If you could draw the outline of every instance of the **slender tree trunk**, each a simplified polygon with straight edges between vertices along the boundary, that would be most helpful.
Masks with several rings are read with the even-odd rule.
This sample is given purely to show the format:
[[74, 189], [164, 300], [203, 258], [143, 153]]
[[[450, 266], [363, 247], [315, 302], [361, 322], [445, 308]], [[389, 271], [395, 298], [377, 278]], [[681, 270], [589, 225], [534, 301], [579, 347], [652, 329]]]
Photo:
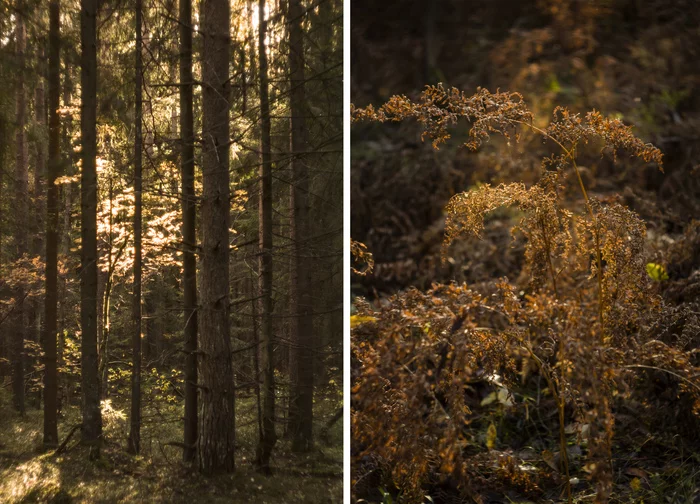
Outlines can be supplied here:
[[[25, 81], [24, 77], [26, 60], [25, 56], [26, 36], [23, 14], [19, 14], [17, 18], [16, 33], [16, 50], [19, 69], [16, 96], [16, 122], [17, 126], [16, 139], [15, 194], [15, 202], [13, 211], [15, 228], [15, 259], [20, 260], [27, 251], [27, 238], [26, 219], [28, 208], [28, 179], [26, 155], [26, 110]], [[13, 395], [15, 409], [23, 415], [25, 411], [24, 373], [25, 355], [24, 341], [25, 331], [25, 311], [26, 287], [21, 285], [15, 289], [15, 305], [12, 361]], [[18, 12], [22, 13], [23, 6], [21, 1], [18, 1]]]
[[102, 424], [100, 407], [97, 344], [97, 308], [98, 294], [97, 283], [98, 279], [97, 230], [96, 224], [97, 208], [96, 144], [97, 38], [96, 28], [97, 0], [81, 0], [81, 120], [82, 158], [81, 189], [81, 310], [81, 351], [82, 405], [83, 422], [82, 429], [82, 442], [90, 448], [90, 459], [97, 459], [100, 455]]
[[208, 474], [219, 472], [233, 472], [235, 465], [235, 404], [229, 322], [229, 224], [230, 220], [229, 157], [229, 93], [230, 4], [228, 0], [204, 0], [202, 4], [203, 56], [202, 66], [203, 118], [203, 144], [202, 253], [202, 275], [201, 304], [199, 323], [201, 327], [200, 350], [200, 372], [202, 388], [201, 407], [202, 414], [199, 441], [199, 463], [201, 472]]
[[[45, 146], [43, 142], [34, 142], [34, 181], [31, 199], [27, 198], [27, 203], [32, 205], [28, 210], [28, 215], [32, 215], [32, 221], [27, 227], [31, 232], [29, 251], [33, 257], [44, 258], [44, 221], [46, 214], [44, 191], [44, 180], [46, 176], [46, 157]], [[41, 127], [46, 124], [46, 91], [44, 87], [45, 70], [43, 61], [46, 57], [46, 48], [41, 46], [36, 67], [36, 86], [34, 90], [34, 125]], [[33, 296], [27, 307], [26, 317], [28, 321], [25, 338], [37, 344], [42, 344], [42, 325], [41, 321], [43, 314], [42, 298], [38, 296]], [[36, 357], [26, 361], [25, 375], [33, 373], [38, 364]], [[37, 407], [41, 407], [41, 391], [35, 398], [37, 402]]]
[[[33, 198], [35, 209], [36, 221], [33, 227], [36, 231], [33, 237], [32, 252], [36, 255], [41, 255], [43, 251], [43, 223], [45, 215], [43, 189], [43, 180], [46, 176], [46, 155], [42, 142], [36, 142], [36, 152], [34, 172], [34, 177]], [[38, 125], [44, 125], [46, 120], [45, 101], [44, 76], [43, 66], [40, 62], [37, 83], [35, 90], [35, 123]]]
[[98, 349], [98, 355], [100, 382], [100, 398], [105, 399], [109, 394], [108, 372], [109, 352], [109, 344], [111, 329], [111, 298], [113, 283], [113, 273], [116, 261], [113, 257], [113, 201], [114, 197], [113, 186], [113, 179], [109, 175], [108, 182], [108, 206], [107, 247], [107, 270], [104, 289], [101, 299], [101, 311], [102, 315], [101, 320]]
[[45, 311], [45, 319], [43, 343], [45, 371], [44, 376], [44, 431], [43, 444], [46, 449], [58, 447], [57, 417], [58, 411], [57, 338], [57, 311], [58, 307], [57, 266], [59, 211], [58, 188], [55, 181], [61, 175], [60, 140], [60, 119], [58, 115], [60, 87], [60, 0], [51, 0], [49, 6], [49, 63], [48, 82], [49, 104], [49, 165], [47, 185], [46, 250]]
[[[61, 184], [59, 189], [60, 195], [63, 200], [63, 221], [61, 237], [59, 249], [61, 255], [68, 256], [70, 252], [72, 242], [71, 237], [71, 211], [73, 204], [73, 195], [74, 181], [69, 183]], [[63, 118], [61, 132], [61, 137], [64, 149], [63, 148], [64, 155], [62, 161], [65, 174], [69, 176], [74, 175], [73, 164], [73, 154], [70, 143], [70, 131], [72, 131], [73, 117], [70, 113]], [[67, 107], [72, 104], [72, 97], [71, 93], [72, 85], [70, 71], [65, 74], [63, 85], [63, 104]]]
[[[69, 402], [69, 392], [70, 384], [66, 378], [60, 371], [64, 365], [64, 352], [66, 345], [66, 329], [70, 326], [68, 314], [74, 307], [66, 302], [68, 281], [64, 276], [58, 285], [59, 291], [59, 327], [63, 329], [58, 331], [57, 364], [58, 395], [57, 410], [61, 413], [64, 402]], [[59, 185], [59, 200], [62, 200], [62, 221], [61, 230], [58, 234], [59, 238], [59, 256], [67, 257], [71, 254], [72, 238], [72, 211], [75, 194], [76, 182], [72, 182]], [[63, 155], [61, 160], [62, 172], [69, 176], [74, 175], [74, 160], [76, 156], [71, 147], [70, 134], [73, 128], [73, 115], [69, 113], [61, 120], [61, 142]], [[71, 71], [66, 71], [64, 77], [62, 88], [63, 94], [63, 105], [67, 107], [72, 105], [72, 88]]]
[[180, 29], [180, 125], [182, 146], [181, 155], [182, 200], [183, 272], [184, 310], [184, 335], [186, 359], [185, 366], [185, 416], [183, 461], [191, 464], [196, 458], [196, 445], [198, 436], [197, 353], [197, 307], [196, 256], [196, 200], [194, 188], [194, 135], [193, 102], [192, 47], [192, 0], [179, 0]]
[[[248, 25], [247, 39], [248, 43], [246, 44], [249, 49], [248, 56], [248, 66], [243, 81], [243, 108], [242, 112], [244, 116], [249, 109], [248, 104], [248, 82], [254, 83], [256, 75], [256, 62], [255, 57], [256, 53], [255, 44], [253, 43], [254, 37], [254, 21], [253, 0], [246, 0], [246, 10]], [[243, 49], [245, 52], [245, 47]]]
[[136, 123], [135, 136], [134, 193], [135, 199], [134, 222], [134, 256], [132, 352], [131, 404], [130, 427], [128, 443], [128, 451], [137, 455], [140, 451], [141, 401], [141, 293], [142, 271], [142, 115], [142, 16], [142, 0], [136, 0], [136, 43], [135, 54], [136, 58], [135, 67], [135, 119]]
[[290, 26], [289, 40], [290, 94], [292, 150], [292, 182], [290, 188], [290, 198], [293, 210], [292, 231], [294, 250], [291, 286], [293, 294], [292, 333], [290, 353], [290, 367], [293, 376], [289, 416], [293, 451], [304, 452], [310, 450], [312, 445], [314, 345], [312, 288], [310, 276], [311, 272], [308, 249], [303, 251], [301, 244], [310, 237], [309, 224], [309, 180], [307, 160], [304, 154], [308, 148], [308, 143], [305, 117], [304, 54], [302, 23], [303, 10], [300, 0], [289, 0], [289, 10], [288, 14]]
[[[46, 214], [43, 182], [46, 177], [46, 154], [43, 142], [35, 142], [34, 179], [32, 195], [33, 208], [30, 212], [34, 218], [33, 224], [29, 226], [32, 231], [32, 237], [31, 252], [33, 256], [43, 257], [45, 252], [44, 245], [44, 223]], [[43, 127], [46, 123], [45, 88], [44, 82], [45, 72], [42, 60], [46, 57], [45, 47], [41, 47], [41, 58], [37, 65], [37, 81], [34, 100], [35, 125]], [[30, 304], [30, 330], [28, 337], [36, 343], [42, 343], [42, 297], [35, 297]], [[30, 370], [36, 365], [33, 361], [29, 366]]]
[[260, 340], [258, 328], [258, 312], [257, 308], [258, 302], [255, 295], [258, 290], [255, 285], [253, 276], [254, 272], [251, 267], [250, 289], [252, 325], [254, 347], [253, 358], [253, 375], [255, 378], [255, 388], [257, 412], [258, 432], [259, 437], [262, 438], [263, 434], [262, 413], [262, 408], [260, 382], [259, 378], [260, 374]]
[[[5, 156], [7, 148], [7, 143], [5, 142], [7, 126], [7, 122], [4, 116], [0, 116], [0, 201], [2, 201], [2, 196], [4, 188], [4, 175], [6, 171], [5, 160]], [[4, 219], [2, 208], [4, 208], [0, 204], [0, 268], [2, 265], [2, 257], [3, 233], [4, 229], [3, 225]], [[0, 347], [1, 349], [5, 338], [0, 337]], [[0, 363], [0, 371], [4, 370], [4, 368]], [[0, 357], [4, 357], [4, 354], [0, 353]], [[1, 372], [0, 376], [5, 376]], [[4, 77], [1, 73], [0, 77]]]
[[273, 273], [272, 254], [272, 190], [270, 116], [268, 92], [267, 59], [265, 40], [267, 29], [267, 22], [265, 18], [265, 0], [259, 0], [258, 8], [259, 14], [259, 69], [260, 89], [262, 162], [260, 166], [260, 177], [261, 183], [259, 212], [260, 260], [261, 324], [261, 369], [263, 377], [263, 430], [257, 452], [257, 466], [262, 473], [270, 473], [270, 459], [277, 437], [275, 430], [275, 395], [272, 323], [272, 277]]
[[[0, 115], [0, 202], [3, 200], [4, 178], [6, 167], [4, 162], [7, 146], [5, 139], [7, 124], [5, 118]], [[10, 374], [8, 366], [10, 354], [9, 344], [6, 331], [0, 334], [0, 379], [2, 379]], [[3, 206], [0, 204], [0, 270], [2, 267], [2, 254], [3, 226], [4, 218], [2, 210]]]

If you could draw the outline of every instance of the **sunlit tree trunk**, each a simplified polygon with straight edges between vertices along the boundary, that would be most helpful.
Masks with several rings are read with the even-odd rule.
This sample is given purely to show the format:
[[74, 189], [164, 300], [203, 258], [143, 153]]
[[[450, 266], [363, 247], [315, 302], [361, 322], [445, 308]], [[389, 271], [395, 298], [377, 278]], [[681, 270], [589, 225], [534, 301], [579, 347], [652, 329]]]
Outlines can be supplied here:
[[141, 400], [141, 294], [142, 272], [142, 115], [142, 95], [142, 0], [136, 0], [136, 10], [135, 85], [135, 134], [134, 163], [134, 254], [133, 300], [132, 357], [130, 430], [128, 441], [128, 452], [136, 454], [140, 452]]
[[242, 113], [245, 115], [248, 108], [249, 99], [248, 86], [247, 82], [254, 82], [256, 75], [256, 47], [253, 42], [254, 38], [254, 19], [253, 0], [246, 0], [246, 5], [247, 23], [248, 29], [247, 34], [248, 46], [248, 56], [247, 54], [248, 63], [243, 80], [243, 108]]
[[300, 0], [289, 0], [289, 49], [292, 164], [292, 179], [290, 189], [292, 236], [294, 250], [290, 283], [291, 295], [291, 324], [292, 330], [290, 359], [291, 396], [289, 414], [289, 424], [292, 437], [292, 450], [303, 452], [308, 451], [312, 445], [314, 345], [313, 322], [313, 305], [309, 251], [302, 249], [302, 243], [310, 237], [309, 218], [309, 179], [306, 152], [308, 148], [307, 131], [305, 117], [305, 91], [304, 50], [302, 24], [303, 10]]
[[197, 410], [198, 406], [197, 383], [197, 321], [196, 242], [196, 201], [194, 189], [194, 135], [193, 102], [192, 47], [192, 0], [179, 0], [180, 31], [180, 105], [181, 157], [182, 199], [183, 273], [185, 364], [185, 416], [183, 461], [189, 463], [195, 462], [198, 431]]
[[97, 459], [100, 455], [102, 424], [100, 407], [97, 344], [97, 282], [98, 278], [97, 231], [96, 221], [97, 213], [96, 138], [97, 44], [96, 22], [97, 10], [97, 0], [81, 0], [81, 129], [82, 151], [81, 194], [81, 327], [81, 351], [82, 405], [83, 422], [82, 429], [82, 443], [90, 447], [90, 459]]
[[262, 473], [270, 473], [270, 458], [277, 439], [275, 428], [275, 395], [272, 323], [272, 277], [273, 273], [272, 252], [272, 192], [270, 115], [268, 94], [267, 57], [265, 41], [267, 29], [267, 22], [265, 18], [265, 0], [259, 0], [259, 72], [260, 88], [262, 161], [260, 167], [260, 179], [261, 183], [259, 208], [260, 272], [261, 318], [260, 332], [261, 338], [261, 370], [263, 377], [263, 410], [262, 433], [257, 452], [257, 466]]
[[49, 7], [49, 57], [48, 80], [49, 106], [49, 132], [47, 194], [46, 241], [45, 318], [43, 344], [45, 369], [44, 376], [44, 432], [43, 443], [45, 448], [55, 448], [58, 444], [57, 420], [58, 404], [57, 345], [57, 311], [58, 305], [57, 272], [58, 234], [59, 218], [59, 198], [56, 180], [61, 174], [60, 137], [59, 99], [60, 91], [60, 4], [59, 0], [51, 0]]
[[234, 390], [229, 323], [229, 224], [230, 220], [229, 157], [229, 93], [230, 4], [228, 0], [203, 0], [202, 8], [203, 59], [202, 64], [203, 122], [203, 191], [201, 212], [202, 232], [202, 248], [201, 305], [199, 314], [200, 334], [200, 375], [202, 388], [201, 405], [202, 413], [199, 440], [199, 465], [202, 473], [229, 472], [234, 471], [235, 439]]

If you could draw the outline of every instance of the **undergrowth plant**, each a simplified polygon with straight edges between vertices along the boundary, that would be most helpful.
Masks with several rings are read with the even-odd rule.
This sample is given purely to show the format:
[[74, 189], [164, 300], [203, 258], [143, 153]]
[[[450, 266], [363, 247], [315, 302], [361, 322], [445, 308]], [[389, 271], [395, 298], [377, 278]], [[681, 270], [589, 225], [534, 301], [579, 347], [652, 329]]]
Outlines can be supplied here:
[[[427, 293], [412, 289], [389, 298], [378, 309], [362, 299], [356, 301], [357, 323], [353, 323], [353, 482], [360, 488], [371, 457], [381, 461], [383, 485], [392, 485], [406, 502], [421, 502], [426, 488], [452, 481], [455, 490], [478, 501], [481, 488], [512, 489], [534, 496], [559, 485], [570, 503], [572, 494], [568, 439], [574, 433], [587, 454], [583, 468], [595, 485], [597, 502], [606, 502], [612, 493], [614, 473], [613, 438], [615, 431], [614, 402], [630, 397], [643, 369], [661, 371], [677, 382], [679, 393], [690, 397], [696, 414], [700, 409], [700, 372], [691, 352], [661, 338], [658, 322], [665, 307], [647, 271], [644, 221], [614, 198], [596, 199], [589, 194], [577, 162], [577, 155], [588, 143], [617, 157], [622, 152], [662, 168], [662, 154], [655, 146], [642, 142], [620, 119], [607, 119], [594, 110], [583, 116], [557, 107], [547, 128], [538, 128], [520, 94], [478, 90], [472, 95], [440, 85], [427, 87], [417, 102], [397, 95], [380, 107], [352, 108], [352, 121], [396, 122], [415, 119], [436, 150], [445, 143], [460, 120], [468, 124], [467, 149], [476, 150], [495, 133], [517, 142], [521, 128], [530, 128], [557, 150], [543, 159], [540, 180], [529, 187], [522, 183], [484, 185], [454, 196], [447, 205], [443, 257], [448, 259], [452, 242], [467, 236], [481, 236], [486, 215], [500, 207], [518, 207], [520, 219], [511, 231], [526, 238], [524, 269], [529, 283], [524, 291], [504, 277], [477, 291], [466, 285], [434, 285]], [[530, 403], [518, 399], [518, 387], [525, 389], [536, 376], [546, 382], [545, 398], [536, 407], [552, 406], [557, 414], [551, 437], [558, 471], [534, 470], [512, 453], [495, 451], [497, 431], [492, 422], [474, 411], [482, 405], [474, 390], [477, 383], [496, 383], [512, 399], [502, 400], [512, 406], [510, 415], [530, 417]], [[572, 202], [565, 188], [573, 179], [581, 198]], [[367, 250], [354, 241], [352, 254], [366, 262]]]

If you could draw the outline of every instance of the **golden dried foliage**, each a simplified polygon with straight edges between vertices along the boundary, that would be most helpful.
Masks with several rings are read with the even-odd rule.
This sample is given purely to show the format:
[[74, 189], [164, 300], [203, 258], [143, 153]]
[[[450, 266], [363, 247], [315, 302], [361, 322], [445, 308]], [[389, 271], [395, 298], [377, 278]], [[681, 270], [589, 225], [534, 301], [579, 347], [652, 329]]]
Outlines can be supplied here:
[[437, 149], [450, 138], [449, 128], [457, 123], [459, 119], [467, 119], [470, 123], [469, 135], [471, 139], [464, 145], [474, 151], [493, 133], [499, 133], [509, 138], [518, 123], [532, 121], [532, 115], [527, 109], [520, 94], [496, 92], [492, 93], [485, 89], [479, 87], [475, 94], [470, 96], [455, 88], [445, 89], [442, 83], [434, 86], [427, 86], [420, 96], [420, 101], [414, 102], [402, 95], [393, 96], [387, 103], [376, 109], [371, 105], [365, 108], [357, 108], [351, 105], [351, 117], [353, 122], [363, 121], [396, 122], [411, 119], [417, 120], [424, 128], [423, 138], [431, 138], [433, 147]]
[[[417, 103], [398, 96], [379, 108], [353, 109], [353, 120], [390, 121], [417, 119], [436, 148], [450, 137], [449, 130], [461, 117], [470, 121], [468, 148], [475, 149], [494, 132], [518, 138], [513, 126], [528, 125], [559, 146], [560, 152], [545, 161], [541, 181], [529, 187], [519, 183], [480, 187], [454, 196], [447, 205], [444, 257], [449, 254], [448, 244], [465, 236], [481, 236], [486, 215], [501, 206], [516, 206], [522, 216], [512, 230], [526, 237], [524, 272], [530, 280], [525, 292], [504, 278], [478, 290], [464, 285], [434, 285], [427, 293], [413, 289], [393, 296], [376, 309], [363, 300], [356, 302], [359, 317], [371, 317], [374, 323], [357, 325], [353, 330], [352, 422], [354, 482], [363, 480], [362, 460], [370, 454], [383, 461], [385, 485], [399, 490], [405, 502], [418, 502], [436, 478], [460, 481], [460, 491], [478, 501], [479, 490], [496, 485], [535, 495], [548, 483], [566, 486], [571, 499], [568, 424], [586, 425], [586, 468], [596, 488], [598, 502], [606, 502], [611, 494], [614, 470], [612, 449], [615, 430], [614, 404], [634, 394], [646, 371], [654, 370], [676, 379], [679, 396], [689, 397], [697, 413], [700, 405], [700, 369], [690, 350], [681, 343], [660, 337], [668, 323], [664, 305], [646, 270], [645, 224], [633, 211], [616, 202], [603, 202], [588, 196], [575, 163], [579, 146], [597, 140], [615, 156], [621, 151], [662, 166], [661, 151], [635, 137], [628, 126], [594, 112], [581, 116], [558, 107], [546, 130], [529, 125], [531, 116], [518, 93], [491, 93], [480, 88], [473, 96], [438, 86], [428, 87]], [[545, 464], [523, 471], [523, 462], [511, 453], [506, 459], [497, 449], [496, 426], [485, 414], [473, 414], [485, 404], [473, 393], [477, 384], [502, 387], [515, 394], [515, 401], [506, 401], [509, 415], [531, 423], [530, 408], [555, 409], [557, 418], [548, 425], [550, 450], [558, 450], [559, 472]], [[581, 212], [562, 198], [567, 168], [574, 167], [584, 202]], [[549, 395], [535, 406], [526, 400], [529, 380], [536, 376], [543, 379]], [[353, 256], [362, 257], [368, 252], [353, 241]]]
[[363, 276], [372, 273], [374, 266], [374, 260], [372, 254], [367, 249], [366, 245], [360, 242], [351, 239], [351, 253], [354, 263], [358, 265], [358, 267], [351, 267], [352, 272], [358, 275]]

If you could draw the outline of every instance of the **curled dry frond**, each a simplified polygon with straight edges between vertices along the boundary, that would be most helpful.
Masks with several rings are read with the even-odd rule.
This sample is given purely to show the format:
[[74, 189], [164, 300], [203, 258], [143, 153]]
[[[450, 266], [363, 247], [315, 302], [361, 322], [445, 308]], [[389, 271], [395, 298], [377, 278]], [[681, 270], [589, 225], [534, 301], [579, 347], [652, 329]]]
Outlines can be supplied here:
[[363, 121], [396, 122], [414, 118], [424, 127], [423, 140], [427, 135], [432, 141], [432, 145], [436, 149], [450, 138], [449, 128], [462, 118], [467, 120], [471, 123], [469, 131], [470, 140], [464, 145], [474, 151], [489, 138], [490, 133], [500, 133], [508, 138], [512, 129], [520, 123], [526, 123], [532, 121], [532, 116], [519, 93], [500, 92], [492, 93], [483, 88], [477, 88], [476, 93], [470, 96], [456, 88], [445, 89], [442, 84], [427, 86], [420, 96], [419, 101], [415, 102], [402, 95], [396, 95], [390, 98], [387, 103], [376, 109], [371, 105], [365, 108], [351, 107], [351, 117], [353, 122]]
[[566, 107], [556, 107], [553, 113], [553, 119], [543, 133], [558, 144], [565, 151], [559, 155], [545, 159], [545, 164], [557, 167], [564, 166], [573, 160], [576, 150], [581, 143], [586, 144], [597, 138], [601, 139], [605, 148], [610, 149], [615, 159], [619, 150], [623, 150], [647, 162], [655, 162], [663, 172], [663, 155], [660, 150], [651, 144], [644, 142], [633, 134], [632, 127], [624, 124], [619, 118], [605, 118], [597, 111], [593, 110], [582, 117], [579, 113], [571, 113]]
[[520, 183], [504, 184], [495, 187], [485, 184], [471, 191], [455, 195], [446, 206], [447, 214], [443, 247], [443, 260], [445, 260], [449, 245], [455, 240], [464, 236], [480, 237], [483, 230], [485, 215], [501, 206], [516, 206], [524, 215], [514, 231], [521, 231], [527, 239], [526, 252], [526, 263], [531, 276], [531, 283], [533, 287], [544, 285], [548, 275], [554, 287], [563, 262], [569, 256], [573, 246], [571, 231], [572, 214], [557, 204], [556, 183], [552, 178], [546, 177], [540, 183], [529, 188]]
[[555, 166], [561, 166], [573, 160], [576, 149], [581, 142], [587, 143], [596, 138], [602, 139], [605, 147], [611, 149], [614, 157], [620, 149], [647, 162], [655, 162], [663, 172], [663, 156], [660, 150], [649, 143], [645, 143], [633, 134], [632, 128], [616, 118], [605, 118], [595, 109], [584, 116], [570, 112], [566, 107], [557, 107], [553, 113], [553, 119], [544, 131], [532, 126], [533, 117], [519, 93], [501, 92], [492, 93], [485, 88], [478, 88], [472, 96], [455, 88], [446, 89], [442, 84], [427, 86], [415, 102], [403, 95], [395, 95], [377, 109], [370, 105], [362, 109], [351, 105], [351, 121], [398, 122], [413, 118], [423, 125], [423, 140], [427, 135], [432, 141], [433, 148], [437, 149], [451, 137], [449, 130], [460, 118], [471, 122], [469, 132], [470, 140], [464, 145], [474, 151], [495, 132], [510, 138], [516, 127], [525, 124], [556, 142], [564, 151], [561, 155], [548, 158], [546, 162]]
[[372, 272], [374, 267], [374, 260], [372, 255], [368, 250], [365, 244], [351, 239], [351, 254], [354, 262], [358, 264], [358, 268], [351, 267], [351, 271], [357, 275], [364, 276]]

